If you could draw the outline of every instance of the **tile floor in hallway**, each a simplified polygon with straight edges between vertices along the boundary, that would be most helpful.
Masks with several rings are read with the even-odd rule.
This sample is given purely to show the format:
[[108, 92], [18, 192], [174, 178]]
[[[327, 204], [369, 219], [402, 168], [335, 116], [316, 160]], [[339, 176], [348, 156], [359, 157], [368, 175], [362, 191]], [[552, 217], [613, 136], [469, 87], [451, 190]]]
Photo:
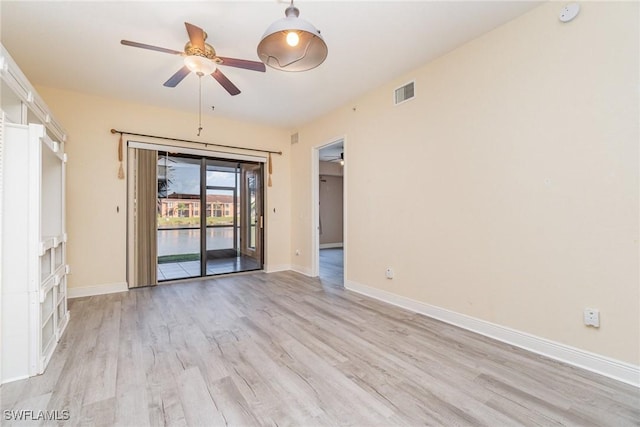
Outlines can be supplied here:
[[[207, 260], [207, 275], [213, 275], [255, 270], [259, 270], [261, 266], [255, 259], [245, 256]], [[166, 263], [158, 265], [158, 280], [161, 281], [175, 280], [200, 276], [200, 261], [187, 261], [185, 262]]]

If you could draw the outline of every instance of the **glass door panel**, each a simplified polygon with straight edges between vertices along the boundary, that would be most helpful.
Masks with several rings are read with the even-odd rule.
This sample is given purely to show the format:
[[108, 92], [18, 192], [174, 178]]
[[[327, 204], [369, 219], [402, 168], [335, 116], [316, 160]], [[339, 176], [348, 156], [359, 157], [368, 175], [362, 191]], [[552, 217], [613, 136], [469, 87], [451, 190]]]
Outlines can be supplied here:
[[247, 245], [248, 249], [256, 251], [256, 232], [258, 225], [259, 217], [257, 213], [257, 196], [256, 173], [247, 173], [247, 184], [248, 200], [247, 211], [249, 226], [249, 231], [247, 239]]
[[243, 164], [241, 168], [241, 193], [240, 197], [241, 211], [241, 216], [240, 220], [241, 228], [241, 242], [240, 249], [242, 256], [246, 259], [250, 259], [261, 267], [262, 263], [263, 210], [262, 193], [262, 165], [256, 164]]
[[201, 213], [200, 192], [200, 159], [195, 159], [175, 156], [158, 152], [158, 208], [157, 212], [158, 274], [159, 281], [201, 276], [201, 230], [200, 217]]
[[255, 263], [248, 263], [244, 261], [240, 251], [241, 234], [240, 227], [242, 215], [239, 200], [241, 189], [241, 162], [235, 162], [213, 159], [207, 159], [207, 183], [206, 190], [207, 204], [209, 208], [207, 219], [207, 256], [206, 275], [224, 274], [262, 268]]
[[236, 216], [235, 189], [215, 189], [207, 188], [206, 196], [207, 204], [207, 219], [206, 242], [207, 264], [206, 271], [207, 275], [227, 273], [235, 271], [235, 260], [238, 255], [238, 250], [235, 237], [236, 233], [236, 226], [235, 228]]

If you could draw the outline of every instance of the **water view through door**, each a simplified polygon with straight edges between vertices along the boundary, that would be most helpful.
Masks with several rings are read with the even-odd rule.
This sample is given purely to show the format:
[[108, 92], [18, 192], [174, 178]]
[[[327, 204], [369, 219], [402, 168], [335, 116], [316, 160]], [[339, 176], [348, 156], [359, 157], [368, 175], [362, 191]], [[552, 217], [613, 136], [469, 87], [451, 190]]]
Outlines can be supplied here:
[[[252, 219], [262, 215], [262, 163], [240, 162], [158, 152], [158, 216], [157, 220], [158, 266], [158, 280], [163, 281], [262, 269], [262, 250], [246, 251], [246, 246], [262, 242], [262, 227], [251, 227]], [[246, 180], [247, 170], [255, 171], [254, 185], [248, 185]], [[243, 206], [253, 206], [254, 211], [243, 209]]]

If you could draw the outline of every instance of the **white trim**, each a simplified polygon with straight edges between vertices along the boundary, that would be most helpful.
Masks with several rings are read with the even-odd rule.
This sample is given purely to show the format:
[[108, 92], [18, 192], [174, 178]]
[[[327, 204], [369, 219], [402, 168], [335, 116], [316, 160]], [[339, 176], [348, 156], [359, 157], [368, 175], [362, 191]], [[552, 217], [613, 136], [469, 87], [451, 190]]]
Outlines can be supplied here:
[[351, 281], [345, 279], [345, 289], [436, 319], [524, 349], [589, 371], [597, 373], [640, 388], [640, 366], [634, 365], [563, 344], [476, 318], [424, 303], [399, 295]]
[[1, 383], [2, 385], [5, 384], [16, 381], [26, 379], [30, 377], [29, 375], [20, 375], [22, 376], [10, 377], [12, 378], [3, 379]]
[[289, 264], [273, 265], [266, 265], [265, 263], [264, 268], [264, 272], [267, 273], [273, 273], [277, 272], [288, 271], [292, 269], [291, 265]]
[[170, 151], [171, 153], [188, 154], [209, 157], [214, 157], [224, 159], [238, 160], [258, 162], [264, 163], [267, 162], [267, 157], [254, 156], [209, 150], [198, 149], [162, 144], [157, 144], [147, 143], [129, 140], [126, 145], [130, 148], [163, 151]]
[[[320, 223], [319, 216], [319, 164], [320, 160], [319, 155], [319, 151], [323, 148], [342, 142], [344, 158], [348, 159], [347, 147], [348, 147], [346, 134], [339, 137], [335, 137], [328, 140], [328, 141], [312, 147], [311, 152], [311, 205], [312, 218], [311, 237], [311, 252], [312, 256], [310, 274], [302, 273], [312, 277], [318, 277], [320, 269], [320, 257], [319, 250], [324, 247], [319, 242], [319, 227]], [[341, 247], [344, 247], [343, 258], [343, 277], [347, 278], [347, 190], [348, 162], [345, 162], [342, 173], [343, 183], [343, 242]]]
[[319, 247], [321, 249], [340, 248], [344, 248], [342, 247], [344, 246], [342, 242], [338, 243], [330, 243], [320, 244]]
[[[343, 165], [343, 181], [342, 179], [343, 187], [343, 260], [343, 283], [346, 282], [348, 275], [348, 264], [347, 260], [348, 248], [348, 207], [348, 192], [349, 162], [345, 161]], [[346, 133], [343, 137], [343, 156], [347, 159], [349, 158], [348, 151], [349, 144], [347, 142], [347, 136]]]
[[[5, 82], [12, 91], [22, 102], [24, 111], [23, 118], [27, 117], [26, 111], [29, 110], [61, 141], [66, 141], [66, 133], [57, 121], [51, 114], [49, 108], [39, 96], [27, 78], [11, 56], [4, 46], [0, 42], [0, 79]], [[26, 119], [23, 119], [23, 124], [26, 124]]]
[[311, 223], [311, 241], [311, 261], [310, 274], [302, 273], [311, 277], [315, 277], [319, 276], [319, 229], [319, 182], [320, 178], [319, 173], [319, 164], [320, 160], [319, 155], [319, 151], [322, 146], [315, 147], [312, 147], [311, 154], [311, 210], [312, 214]]
[[82, 287], [77, 287], [67, 288], [68, 295], [68, 299], [115, 293], [128, 291], [128, 286], [126, 282], [122, 282], [118, 283], [110, 283], [90, 286]]
[[311, 269], [302, 266], [296, 265], [291, 265], [291, 270], [309, 277], [315, 277], [318, 275], [314, 276], [313, 275]]

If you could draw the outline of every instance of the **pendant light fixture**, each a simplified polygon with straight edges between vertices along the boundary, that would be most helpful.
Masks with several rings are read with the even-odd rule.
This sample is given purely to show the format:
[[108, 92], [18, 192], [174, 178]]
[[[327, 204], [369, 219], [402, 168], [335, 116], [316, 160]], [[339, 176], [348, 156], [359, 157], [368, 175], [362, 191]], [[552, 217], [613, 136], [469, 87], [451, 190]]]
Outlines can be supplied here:
[[291, 0], [291, 4], [285, 11], [285, 17], [276, 21], [267, 28], [257, 48], [258, 56], [266, 65], [279, 70], [296, 72], [309, 70], [317, 67], [326, 59], [328, 51], [326, 44], [319, 31], [310, 23], [299, 18], [299, 11], [293, 4], [293, 0]]

